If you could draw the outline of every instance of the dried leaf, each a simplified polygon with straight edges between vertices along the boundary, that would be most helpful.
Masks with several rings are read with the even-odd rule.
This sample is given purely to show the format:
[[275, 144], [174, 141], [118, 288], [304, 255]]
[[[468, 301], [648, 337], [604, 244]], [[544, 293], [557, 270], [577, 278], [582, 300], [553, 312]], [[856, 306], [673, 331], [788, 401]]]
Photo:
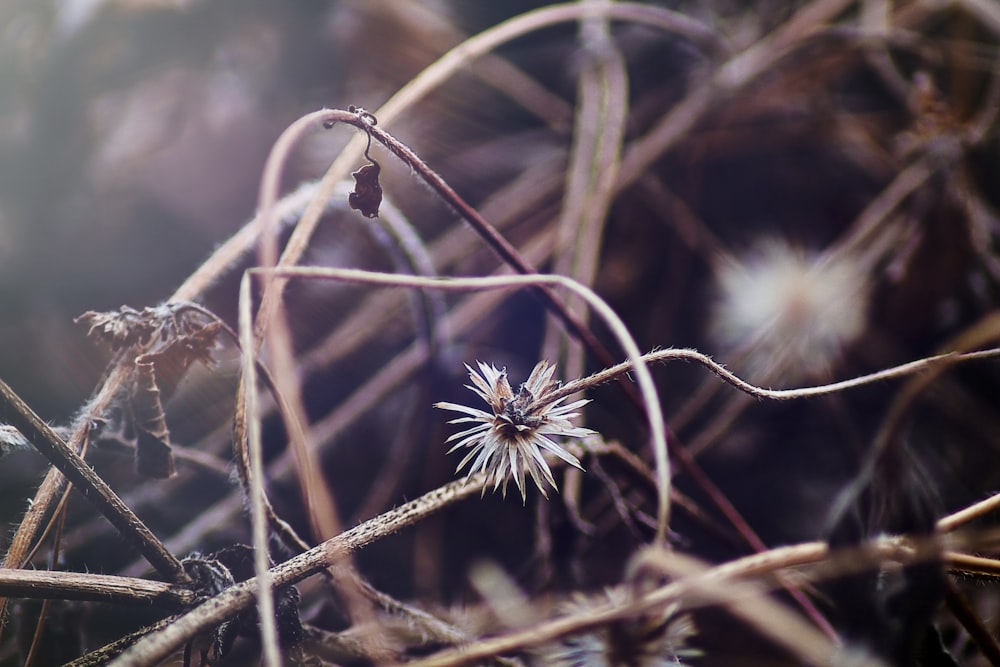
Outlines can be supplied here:
[[380, 204], [382, 199], [382, 189], [379, 182], [380, 165], [375, 161], [363, 166], [352, 174], [356, 181], [355, 189], [349, 195], [349, 204], [352, 209], [359, 210], [365, 217], [373, 218], [378, 216]]
[[175, 468], [169, 438], [169, 432], [162, 406], [160, 391], [156, 383], [155, 363], [148, 354], [136, 358], [135, 381], [130, 399], [130, 407], [137, 436], [136, 447], [136, 468], [139, 475], [165, 480], [174, 474]]
[[88, 311], [73, 320], [78, 323], [83, 322], [89, 324], [88, 336], [100, 338], [109, 343], [114, 350], [130, 347], [139, 344], [147, 344], [161, 324], [149, 315], [150, 308], [145, 309], [141, 312], [127, 306], [121, 306], [119, 311], [100, 312]]
[[180, 379], [194, 361], [212, 363], [211, 352], [222, 325], [213, 322], [187, 335], [175, 338], [155, 351], [141, 355], [135, 359], [135, 378], [130, 401], [130, 410], [136, 435], [136, 469], [143, 476], [161, 479], [168, 478], [174, 474], [175, 468], [169, 438], [169, 432], [162, 405], [164, 398], [172, 393]]
[[209, 321], [204, 312], [190, 307], [188, 303], [166, 303], [157, 306], [144, 308], [140, 311], [128, 306], [121, 306], [118, 311], [101, 312], [89, 311], [75, 318], [75, 322], [83, 322], [89, 324], [88, 335], [104, 340], [110, 344], [115, 351], [135, 346], [145, 347], [157, 341], [164, 342], [177, 337], [191, 335], [206, 327]]
[[171, 396], [177, 384], [191, 365], [199, 361], [208, 365], [213, 364], [212, 353], [222, 327], [218, 322], [212, 322], [188, 334], [170, 339], [163, 345], [158, 345], [142, 356], [154, 364], [157, 385], [162, 392], [164, 400]]

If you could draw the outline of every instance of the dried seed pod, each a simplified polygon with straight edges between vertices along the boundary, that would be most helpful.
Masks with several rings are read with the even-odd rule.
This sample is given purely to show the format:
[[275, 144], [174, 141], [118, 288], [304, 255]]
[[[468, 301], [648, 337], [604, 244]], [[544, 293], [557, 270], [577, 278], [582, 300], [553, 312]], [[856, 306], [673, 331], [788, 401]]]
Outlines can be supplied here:
[[377, 118], [362, 108], [351, 105], [349, 111], [354, 112], [369, 126], [366, 130], [368, 137], [368, 142], [364, 154], [371, 164], [365, 165], [351, 174], [356, 182], [354, 190], [349, 195], [349, 204], [352, 209], [359, 210], [366, 218], [373, 218], [378, 216], [380, 204], [382, 199], [382, 189], [379, 181], [380, 169], [380, 164], [369, 155], [372, 140], [371, 127], [377, 125]]
[[373, 160], [371, 164], [365, 165], [351, 175], [356, 179], [355, 189], [349, 195], [349, 204], [352, 209], [359, 210], [366, 218], [373, 218], [378, 216], [380, 204], [382, 199], [382, 189], [379, 182], [380, 165]]
[[144, 355], [136, 359], [135, 385], [130, 400], [132, 415], [137, 434], [135, 460], [137, 472], [142, 476], [163, 479], [171, 477], [175, 471], [168, 430], [162, 405], [160, 392], [156, 380], [154, 362]]

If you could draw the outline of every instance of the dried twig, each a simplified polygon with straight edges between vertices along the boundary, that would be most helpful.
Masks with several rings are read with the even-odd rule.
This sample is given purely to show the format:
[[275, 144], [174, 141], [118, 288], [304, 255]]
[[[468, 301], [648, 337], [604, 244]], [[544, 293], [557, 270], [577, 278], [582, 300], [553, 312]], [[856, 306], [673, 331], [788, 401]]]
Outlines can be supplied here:
[[7, 384], [0, 380], [0, 413], [7, 422], [17, 428], [62, 474], [66, 476], [120, 533], [135, 548], [163, 575], [175, 582], [184, 582], [188, 580], [178, 559], [171, 554], [136, 515], [127, 507], [102, 478], [17, 396]]
[[83, 600], [175, 608], [187, 606], [195, 601], [195, 593], [186, 587], [173, 584], [129, 577], [71, 572], [0, 568], [0, 593], [6, 596], [39, 599]]

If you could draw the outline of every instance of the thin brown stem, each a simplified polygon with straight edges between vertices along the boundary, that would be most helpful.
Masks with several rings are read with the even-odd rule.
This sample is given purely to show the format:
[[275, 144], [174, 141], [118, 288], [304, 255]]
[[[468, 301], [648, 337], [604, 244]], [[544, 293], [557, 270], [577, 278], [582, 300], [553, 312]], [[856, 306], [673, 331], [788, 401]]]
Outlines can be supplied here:
[[195, 593], [188, 588], [169, 583], [129, 577], [71, 572], [0, 568], [0, 593], [6, 596], [35, 599], [55, 599], [89, 601], [177, 608], [189, 605], [195, 601]]
[[0, 379], [0, 413], [7, 422], [17, 428], [101, 513], [119, 531], [121, 535], [141, 553], [157, 571], [173, 581], [180, 582], [189, 580], [178, 559], [171, 554], [136, 515], [121, 500], [100, 476], [74, 451], [5, 383]]
[[[448, 183], [435, 172], [407, 146], [376, 125], [369, 125], [367, 129], [371, 135], [408, 166], [450, 206], [458, 213], [502, 260], [520, 274], [525, 275], [538, 273], [537, 269], [490, 223], [454, 191]], [[533, 290], [553, 315], [563, 323], [569, 333], [583, 344], [598, 362], [606, 366], [614, 362], [611, 354], [580, 319], [571, 313], [563, 302], [548, 287], [540, 286]], [[632, 385], [622, 382], [627, 392], [634, 393]]]
[[[747, 394], [760, 398], [781, 401], [808, 398], [836, 393], [882, 381], [908, 376], [943, 365], [994, 358], [1000, 356], [1000, 347], [968, 353], [945, 353], [924, 358], [858, 377], [832, 383], [794, 389], [770, 389], [756, 386], [742, 379], [703, 353], [692, 349], [676, 348], [651, 352], [642, 356], [649, 364], [674, 360], [694, 361], [706, 367], [721, 379]], [[632, 370], [632, 362], [626, 361], [586, 377], [569, 382], [542, 397], [538, 402], [546, 404], [609, 381]]]
[[[61, 496], [66, 489], [67, 480], [57, 467], [52, 466], [47, 472], [11, 541], [3, 562], [4, 568], [20, 568], [25, 564], [28, 553], [32, 551], [36, 538], [56, 498]], [[75, 451], [82, 451], [83, 445], [89, 437], [93, 417], [103, 414], [112, 401], [131, 371], [117, 358], [112, 364], [103, 384], [83, 410], [74, 424], [69, 441], [69, 446]], [[6, 598], [0, 598], [0, 630], [6, 621]]]
[[984, 655], [994, 667], [1000, 666], [1000, 647], [995, 636], [986, 626], [954, 582], [949, 578], [946, 582], [947, 589], [945, 598], [948, 608], [969, 634]]

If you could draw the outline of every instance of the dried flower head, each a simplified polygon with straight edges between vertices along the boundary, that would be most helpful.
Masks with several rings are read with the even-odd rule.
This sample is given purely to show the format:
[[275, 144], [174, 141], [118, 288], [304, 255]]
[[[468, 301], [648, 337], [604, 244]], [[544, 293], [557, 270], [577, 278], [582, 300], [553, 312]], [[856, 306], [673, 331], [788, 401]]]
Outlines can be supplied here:
[[762, 242], [742, 261], [722, 265], [717, 272], [719, 299], [714, 312], [712, 330], [716, 340], [724, 346], [746, 353], [745, 371], [753, 378], [766, 379], [779, 370], [786, 379], [795, 380], [828, 370], [845, 346], [857, 338], [865, 327], [870, 288], [866, 261], [843, 253], [831, 253], [812, 256], [780, 240]]
[[579, 460], [547, 436], [558, 436], [578, 438], [593, 434], [592, 430], [572, 425], [569, 420], [577, 415], [573, 411], [590, 401], [584, 399], [562, 406], [563, 397], [546, 403], [545, 396], [560, 385], [551, 379], [556, 368], [543, 360], [535, 366], [527, 381], [514, 394], [505, 371], [478, 361], [479, 372], [466, 365], [472, 385], [466, 385], [490, 406], [491, 412], [444, 401], [436, 403], [435, 407], [469, 415], [452, 420], [449, 424], [472, 423], [476, 425], [448, 438], [447, 442], [458, 441], [448, 453], [464, 447], [471, 449], [458, 465], [456, 472], [472, 461], [469, 473], [487, 472], [487, 484], [492, 479], [494, 491], [502, 485], [504, 497], [511, 475], [524, 501], [526, 496], [525, 471], [529, 474], [542, 494], [547, 497], [545, 483], [556, 489], [555, 481], [542, 452], [551, 453], [569, 464], [582, 469]]
[[[548, 667], [678, 667], [687, 664], [683, 660], [701, 655], [701, 651], [687, 644], [697, 633], [690, 615], [677, 613], [677, 605], [671, 605], [664, 610], [614, 622], [588, 633], [566, 637], [557, 644], [544, 647], [539, 656]], [[578, 597], [566, 606], [566, 613], [585, 612], [596, 603], [610, 603], [616, 606], [625, 606], [632, 600], [632, 593], [624, 588], [606, 589], [601, 599], [594, 600]]]

